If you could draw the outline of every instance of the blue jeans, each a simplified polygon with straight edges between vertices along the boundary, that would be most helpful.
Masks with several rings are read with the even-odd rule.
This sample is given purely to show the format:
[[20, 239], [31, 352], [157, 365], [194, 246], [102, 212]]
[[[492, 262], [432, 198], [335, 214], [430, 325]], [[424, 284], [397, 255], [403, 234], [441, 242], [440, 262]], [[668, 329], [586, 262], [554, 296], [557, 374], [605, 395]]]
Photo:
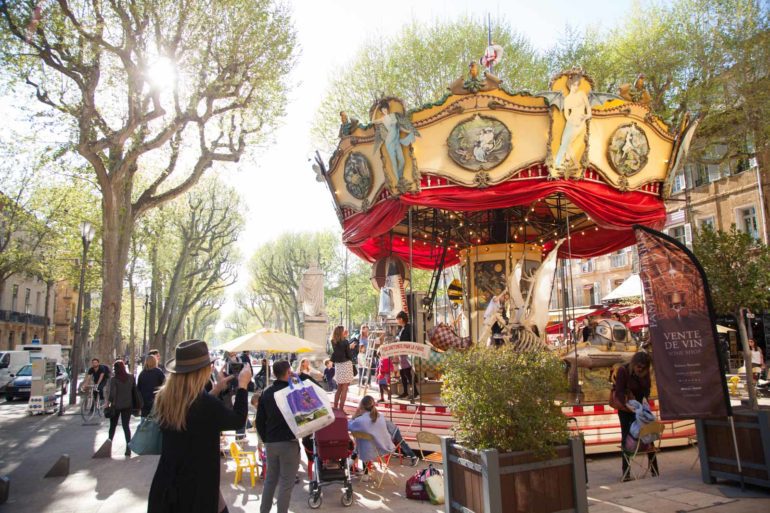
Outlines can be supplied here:
[[412, 458], [416, 456], [414, 452], [403, 438], [401, 434], [400, 429], [396, 426], [395, 430], [392, 434], [392, 441], [397, 447], [399, 443], [401, 443], [400, 447], [403, 455], [409, 458]]

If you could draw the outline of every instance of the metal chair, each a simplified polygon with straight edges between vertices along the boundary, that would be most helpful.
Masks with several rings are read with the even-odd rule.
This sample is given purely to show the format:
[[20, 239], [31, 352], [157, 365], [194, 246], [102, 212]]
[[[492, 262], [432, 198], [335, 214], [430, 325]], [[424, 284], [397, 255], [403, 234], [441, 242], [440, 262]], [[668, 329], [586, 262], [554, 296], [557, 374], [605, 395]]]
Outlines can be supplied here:
[[385, 475], [387, 475], [393, 484], [396, 485], [396, 481], [390, 473], [389, 470], [389, 465], [392, 453], [382, 453], [376, 443], [373, 436], [368, 433], [360, 431], [353, 431], [350, 433], [356, 441], [356, 445], [360, 441], [366, 441], [370, 443], [374, 449], [377, 456], [377, 462], [379, 465], [379, 479], [376, 479], [376, 487], [381, 488]]
[[[642, 426], [633, 451], [628, 450], [625, 443], [621, 443], [622, 455], [627, 464], [626, 469], [621, 480], [636, 479], [640, 479], [645, 477], [652, 470], [653, 464], [657, 467], [657, 454], [660, 450], [661, 437], [666, 425], [657, 421], [653, 421]], [[651, 435], [656, 435], [655, 440], [649, 444], [643, 444], [642, 439]], [[643, 456], [646, 460], [646, 464], [638, 463], [638, 456]]]
[[439, 463], [443, 461], [443, 454], [439, 451], [432, 452], [429, 456], [425, 456], [423, 445], [435, 445], [441, 448], [441, 440], [439, 436], [434, 433], [425, 431], [421, 431], [416, 434], [416, 439], [421, 458], [425, 461]]

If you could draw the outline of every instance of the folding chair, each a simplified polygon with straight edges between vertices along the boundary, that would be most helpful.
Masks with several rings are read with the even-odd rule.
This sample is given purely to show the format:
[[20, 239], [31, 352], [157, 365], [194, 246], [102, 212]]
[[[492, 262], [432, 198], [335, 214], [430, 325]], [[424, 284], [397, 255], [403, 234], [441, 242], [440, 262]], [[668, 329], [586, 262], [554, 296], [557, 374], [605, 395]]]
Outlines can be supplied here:
[[234, 484], [239, 484], [242, 478], [243, 469], [248, 469], [250, 474], [252, 488], [256, 485], [257, 465], [256, 453], [248, 451], [241, 451], [238, 445], [233, 441], [230, 446], [230, 453], [236, 465], [236, 471]]
[[381, 488], [385, 475], [387, 475], [393, 484], [396, 485], [396, 481], [390, 473], [389, 470], [389, 465], [392, 453], [381, 453], [372, 435], [368, 433], [359, 431], [350, 432], [356, 441], [357, 445], [359, 441], [366, 440], [371, 444], [377, 455], [377, 462], [379, 465], [379, 479], [376, 480], [376, 487]]
[[[661, 436], [664, 430], [665, 425], [657, 421], [653, 421], [644, 425], [641, 429], [633, 451], [628, 451], [625, 443], [621, 444], [622, 455], [627, 464], [622, 480], [635, 479], [640, 479], [646, 477], [647, 473], [651, 471], [654, 464], [657, 469], [657, 454], [660, 450]], [[656, 439], [651, 444], [643, 444], [642, 439], [650, 435], [656, 435]], [[647, 460], [644, 464], [637, 462], [640, 456]]]
[[425, 431], [421, 431], [417, 433], [416, 438], [419, 452], [420, 450], [421, 459], [428, 462], [439, 463], [443, 461], [443, 454], [438, 451], [433, 452], [429, 455], [425, 456], [423, 445], [435, 445], [441, 448], [441, 440], [439, 436], [433, 433]]

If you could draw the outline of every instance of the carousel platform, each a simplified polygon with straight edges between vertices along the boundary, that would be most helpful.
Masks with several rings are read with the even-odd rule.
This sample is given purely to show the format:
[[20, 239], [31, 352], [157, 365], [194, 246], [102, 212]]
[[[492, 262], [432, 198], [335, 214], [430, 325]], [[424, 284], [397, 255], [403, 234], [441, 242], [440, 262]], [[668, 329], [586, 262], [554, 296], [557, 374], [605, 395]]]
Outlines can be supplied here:
[[[398, 399], [394, 393], [391, 402], [379, 403], [377, 406], [380, 412], [399, 427], [405, 439], [417, 450], [415, 443], [418, 431], [426, 431], [440, 436], [444, 435], [451, 436], [457, 423], [448, 407], [443, 405], [439, 393], [440, 383], [427, 383], [421, 389], [421, 395], [412, 405], [409, 400]], [[587, 454], [611, 453], [619, 451], [620, 441], [620, 426], [616, 411], [607, 404], [595, 403], [565, 406], [562, 407], [564, 414], [575, 421], [570, 421], [570, 430], [581, 432], [585, 438]], [[676, 447], [692, 445], [696, 442], [695, 424], [693, 420], [682, 420], [678, 421], [662, 421], [665, 426], [661, 447]], [[361, 398], [367, 394], [379, 399], [379, 391], [376, 386], [365, 389], [356, 385], [351, 385], [344, 410], [350, 414], [354, 413]], [[653, 412], [658, 412], [658, 403], [653, 399], [650, 403]], [[422, 449], [429, 451], [437, 451], [438, 447], [426, 445]]]

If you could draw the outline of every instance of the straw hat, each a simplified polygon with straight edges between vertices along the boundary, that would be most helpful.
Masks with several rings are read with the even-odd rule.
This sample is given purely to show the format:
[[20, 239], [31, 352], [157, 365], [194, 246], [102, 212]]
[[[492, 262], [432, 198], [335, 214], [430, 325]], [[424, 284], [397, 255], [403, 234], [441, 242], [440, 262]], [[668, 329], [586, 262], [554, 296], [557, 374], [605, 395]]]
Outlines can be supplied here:
[[172, 373], [176, 373], [181, 374], [193, 372], [204, 367], [208, 367], [212, 362], [206, 342], [199, 340], [187, 340], [178, 344], [175, 349], [175, 357], [166, 362], [166, 370]]

